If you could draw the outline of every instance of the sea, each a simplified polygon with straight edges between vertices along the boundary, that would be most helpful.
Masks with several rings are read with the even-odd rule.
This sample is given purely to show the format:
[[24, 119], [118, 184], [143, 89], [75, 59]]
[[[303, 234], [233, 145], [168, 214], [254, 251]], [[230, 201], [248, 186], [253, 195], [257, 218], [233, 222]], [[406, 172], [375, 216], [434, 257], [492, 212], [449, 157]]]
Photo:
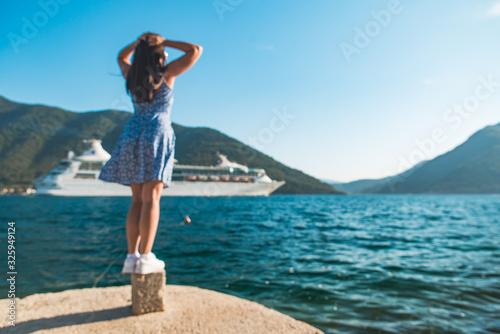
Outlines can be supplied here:
[[[314, 326], [328, 333], [500, 333], [500, 195], [272, 195], [268, 197], [162, 197], [160, 219], [153, 252], [166, 263], [167, 284], [196, 286], [251, 300]], [[120, 273], [126, 253], [125, 221], [131, 201], [131, 197], [62, 197], [4, 196], [0, 199], [1, 230], [0, 236], [4, 261], [4, 277], [7, 277], [8, 223], [15, 222], [16, 296], [83, 288], [115, 286], [130, 284], [130, 276]], [[8, 282], [4, 278], [0, 283], [1, 298], [7, 298]], [[185, 214], [193, 220], [189, 225], [183, 224]]]

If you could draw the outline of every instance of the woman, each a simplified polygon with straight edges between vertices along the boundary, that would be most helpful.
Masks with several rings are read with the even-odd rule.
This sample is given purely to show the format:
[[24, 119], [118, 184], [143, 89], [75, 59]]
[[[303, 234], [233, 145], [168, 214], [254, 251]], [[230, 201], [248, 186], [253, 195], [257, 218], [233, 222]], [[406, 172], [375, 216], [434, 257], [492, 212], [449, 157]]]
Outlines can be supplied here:
[[[132, 201], [126, 220], [126, 232], [128, 247], [128, 253], [121, 272], [146, 274], [164, 269], [165, 264], [151, 252], [156, 233], [159, 219], [159, 204], [163, 189], [170, 186], [173, 166], [175, 142], [175, 134], [171, 125], [170, 114], [173, 101], [173, 88], [176, 77], [192, 67], [202, 54], [202, 47], [191, 43], [166, 40], [158, 34], [148, 32], [140, 36], [138, 40], [122, 49], [118, 56], [118, 63], [125, 79], [127, 92], [131, 95], [134, 108], [134, 114], [125, 127], [109, 159], [99, 175], [99, 180], [129, 185], [132, 191]], [[172, 47], [185, 52], [183, 56], [167, 64], [167, 54], [164, 50], [165, 47]], [[134, 52], [133, 61], [129, 62], [132, 52]]]

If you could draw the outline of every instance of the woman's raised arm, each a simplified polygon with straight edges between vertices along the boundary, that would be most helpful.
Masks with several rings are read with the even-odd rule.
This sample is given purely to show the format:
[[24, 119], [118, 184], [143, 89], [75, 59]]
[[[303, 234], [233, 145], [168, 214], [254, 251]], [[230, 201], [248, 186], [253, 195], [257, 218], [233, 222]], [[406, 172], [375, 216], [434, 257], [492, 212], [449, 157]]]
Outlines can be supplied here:
[[179, 58], [169, 63], [166, 68], [165, 73], [165, 77], [168, 85], [172, 88], [175, 77], [183, 73], [193, 66], [202, 54], [203, 50], [201, 46], [191, 43], [177, 41], [165, 40], [160, 43], [164, 47], [170, 47], [178, 49], [185, 52], [185, 54]]

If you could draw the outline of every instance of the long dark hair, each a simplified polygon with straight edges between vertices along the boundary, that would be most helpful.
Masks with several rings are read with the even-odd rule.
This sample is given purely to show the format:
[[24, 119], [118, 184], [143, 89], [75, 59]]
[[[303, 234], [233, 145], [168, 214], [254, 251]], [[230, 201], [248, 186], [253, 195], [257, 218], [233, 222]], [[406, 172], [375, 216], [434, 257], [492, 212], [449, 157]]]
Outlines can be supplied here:
[[159, 46], [150, 46], [147, 41], [141, 40], [136, 48], [134, 52], [132, 63], [127, 75], [126, 82], [126, 87], [127, 91], [134, 99], [138, 103], [151, 102], [161, 86], [163, 79], [163, 74], [165, 67], [162, 63], [162, 58], [164, 55], [164, 49]]

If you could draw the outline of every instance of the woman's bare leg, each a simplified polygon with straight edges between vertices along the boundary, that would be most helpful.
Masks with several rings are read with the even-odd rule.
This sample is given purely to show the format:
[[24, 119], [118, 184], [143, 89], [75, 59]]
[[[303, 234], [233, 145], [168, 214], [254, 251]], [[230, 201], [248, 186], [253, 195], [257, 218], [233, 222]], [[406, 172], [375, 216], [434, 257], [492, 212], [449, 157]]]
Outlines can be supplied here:
[[140, 253], [145, 254], [151, 252], [155, 238], [159, 220], [159, 205], [164, 185], [162, 181], [158, 180], [143, 183], [142, 192], [142, 204], [140, 217], [139, 228], [141, 238], [140, 247]]
[[132, 192], [132, 202], [130, 206], [126, 221], [126, 232], [128, 248], [128, 253], [131, 254], [137, 252], [139, 247], [140, 237], [139, 225], [142, 205], [142, 182], [137, 184], [131, 184]]

